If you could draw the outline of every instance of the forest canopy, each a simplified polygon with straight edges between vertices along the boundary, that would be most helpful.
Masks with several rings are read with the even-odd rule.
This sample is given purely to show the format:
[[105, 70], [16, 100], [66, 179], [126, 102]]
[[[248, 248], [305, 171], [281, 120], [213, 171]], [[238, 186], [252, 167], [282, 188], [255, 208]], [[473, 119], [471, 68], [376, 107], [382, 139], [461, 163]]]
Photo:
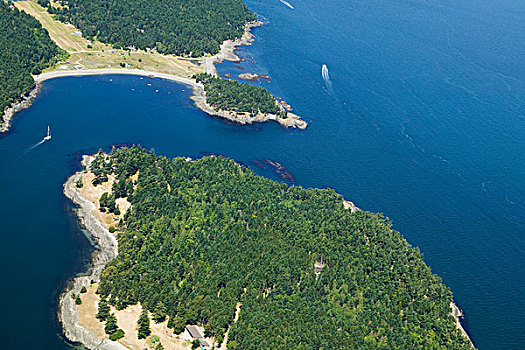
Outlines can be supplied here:
[[[450, 307], [452, 293], [424, 262], [418, 249], [410, 246], [382, 215], [363, 211], [354, 212], [344, 209], [342, 196], [330, 189], [304, 189], [268, 180], [253, 173], [250, 169], [222, 157], [207, 157], [194, 161], [178, 158], [171, 160], [138, 147], [115, 149], [109, 156], [100, 152], [92, 166], [102, 180], [112, 173], [117, 176], [111, 195], [128, 199], [132, 205], [117, 229], [119, 254], [102, 272], [98, 292], [103, 300], [121, 309], [139, 302], [160, 319], [168, 317], [168, 326], [179, 334], [187, 324], [203, 324], [207, 335], [222, 343], [225, 332], [230, 327], [228, 349], [467, 349], [471, 346], [455, 326]], [[233, 322], [237, 304], [242, 304], [238, 322]]]
[[187, 54], [197, 57], [209, 53], [213, 54], [218, 53], [221, 43], [226, 40], [241, 37], [244, 32], [245, 23], [256, 19], [255, 14], [240, 0], [121, 0], [117, 1], [97, 0], [69, 0], [60, 2], [66, 6], [48, 8], [49, 12], [57, 14], [60, 20], [70, 22], [80, 29], [86, 37], [95, 37], [100, 41], [124, 48], [130, 46], [134, 46], [141, 49], [154, 48], [161, 53], [182, 55]]
[[16, 102], [34, 86], [34, 81], [31, 74], [38, 74], [44, 69], [55, 63], [55, 56], [63, 52], [51, 39], [48, 33], [37, 20], [7, 3], [0, 1], [0, 118], [4, 112], [5, 108]]
[[240, 113], [249, 113], [253, 116], [259, 113], [266, 114], [274, 114], [286, 117], [286, 111], [280, 109], [275, 98], [267, 89], [246, 83], [217, 77], [205, 73], [201, 73], [196, 76], [196, 81], [203, 83], [206, 94], [206, 102], [216, 109]]

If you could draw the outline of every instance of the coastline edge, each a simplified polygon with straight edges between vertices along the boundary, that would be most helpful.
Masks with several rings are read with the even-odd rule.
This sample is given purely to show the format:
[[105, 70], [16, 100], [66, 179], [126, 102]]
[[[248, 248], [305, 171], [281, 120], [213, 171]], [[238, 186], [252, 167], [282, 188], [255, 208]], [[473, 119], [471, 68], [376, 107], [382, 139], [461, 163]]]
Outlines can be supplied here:
[[[70, 76], [105, 75], [112, 74], [133, 75], [144, 76], [169, 80], [192, 86], [193, 95], [189, 98], [194, 101], [195, 106], [210, 116], [215, 116], [223, 118], [242, 125], [257, 122], [275, 121], [284, 127], [289, 127], [302, 129], [306, 129], [308, 123], [293, 113], [288, 113], [288, 118], [284, 119], [272, 114], [264, 115], [258, 115], [254, 117], [246, 116], [239, 116], [233, 113], [213, 109], [206, 101], [205, 95], [204, 85], [187, 78], [175, 75], [153, 71], [149, 71], [138, 69], [116, 68], [101, 68], [97, 69], [63, 70], [55, 70], [42, 73], [33, 77], [35, 82], [35, 88], [29, 92], [26, 96], [22, 96], [20, 101], [13, 104], [5, 109], [3, 115], [3, 121], [0, 121], [0, 135], [9, 131], [13, 119], [16, 113], [22, 110], [29, 108], [40, 92], [42, 86], [42, 82], [51, 79]], [[254, 36], [251, 32], [252, 28], [262, 26], [264, 22], [257, 20], [245, 24], [245, 30], [243, 36], [235, 40], [228, 40], [224, 41], [220, 48], [220, 52], [214, 56], [204, 57], [201, 61], [205, 63], [205, 72], [218, 76], [215, 65], [226, 60], [236, 62], [241, 59], [235, 54], [236, 47], [250, 45], [254, 40]]]
[[[107, 339], [100, 340], [88, 330], [79, 324], [78, 313], [72, 295], [80, 293], [82, 287], [89, 287], [92, 280], [98, 281], [101, 272], [107, 263], [113, 259], [118, 253], [118, 244], [116, 239], [99, 221], [91, 212], [96, 209], [92, 202], [84, 198], [76, 188], [75, 183], [86, 170], [74, 174], [68, 178], [63, 187], [64, 195], [72, 201], [77, 207], [73, 209], [84, 232], [93, 239], [95, 249], [92, 254], [90, 268], [85, 274], [74, 277], [68, 281], [66, 287], [59, 297], [58, 306], [58, 319], [61, 325], [64, 337], [71, 342], [80, 343], [88, 349], [121, 350], [128, 349], [121, 344]], [[93, 156], [84, 156], [82, 164], [87, 167], [94, 158]]]

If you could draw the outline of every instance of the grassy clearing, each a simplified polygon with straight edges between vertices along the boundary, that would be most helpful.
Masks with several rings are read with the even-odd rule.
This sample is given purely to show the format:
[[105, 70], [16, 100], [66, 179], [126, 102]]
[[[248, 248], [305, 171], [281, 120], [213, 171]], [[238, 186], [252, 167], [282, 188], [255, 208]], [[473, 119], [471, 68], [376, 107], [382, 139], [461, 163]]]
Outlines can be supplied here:
[[42, 7], [35, 2], [31, 1], [19, 1], [14, 3], [17, 8], [24, 11], [35, 18], [41, 23], [43, 27], [47, 29], [52, 39], [63, 49], [70, 53], [87, 50], [87, 40], [81, 36], [75, 35], [73, 33], [78, 30], [73, 27], [69, 27], [62, 23], [53, 19], [49, 13]]
[[42, 7], [34, 1], [18, 1], [14, 3], [19, 10], [23, 10], [35, 18], [48, 30], [51, 37], [59, 46], [70, 54], [69, 60], [61, 62], [45, 71], [81, 69], [126, 68], [139, 69], [164, 73], [185, 77], [199, 73], [204, 71], [204, 65], [198, 66], [195, 60], [143, 51], [126, 51], [114, 49], [109, 45], [96, 41], [90, 42], [81, 35], [75, 35], [79, 30], [71, 25], [66, 24], [56, 20]]

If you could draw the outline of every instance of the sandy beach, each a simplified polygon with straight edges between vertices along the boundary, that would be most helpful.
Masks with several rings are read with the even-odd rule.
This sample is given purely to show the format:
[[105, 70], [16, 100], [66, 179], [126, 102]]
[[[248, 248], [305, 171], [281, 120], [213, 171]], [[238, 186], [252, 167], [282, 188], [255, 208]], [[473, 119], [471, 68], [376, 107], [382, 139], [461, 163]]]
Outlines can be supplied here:
[[34, 77], [36, 82], [43, 82], [43, 81], [55, 78], [71, 76], [105, 75], [111, 74], [134, 75], [145, 76], [165, 79], [193, 86], [202, 86], [191, 79], [169, 74], [152, 71], [148, 71], [137, 69], [115, 68], [106, 68], [104, 69], [90, 69], [54, 71], [43, 73]]

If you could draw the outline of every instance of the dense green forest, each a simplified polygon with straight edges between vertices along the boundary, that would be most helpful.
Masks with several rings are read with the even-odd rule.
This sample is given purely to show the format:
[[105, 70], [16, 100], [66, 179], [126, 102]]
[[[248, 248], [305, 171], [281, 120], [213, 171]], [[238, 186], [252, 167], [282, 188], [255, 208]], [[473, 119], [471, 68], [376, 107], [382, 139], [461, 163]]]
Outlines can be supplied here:
[[[118, 227], [119, 255], [104, 268], [98, 290], [102, 298], [120, 309], [140, 301], [159, 321], [168, 318], [168, 325], [178, 334], [186, 324], [200, 324], [220, 342], [230, 325], [228, 349], [466, 349], [471, 347], [456, 328], [450, 309], [451, 293], [425, 264], [418, 249], [410, 246], [382, 215], [363, 211], [353, 213], [343, 208], [343, 198], [331, 189], [303, 189], [272, 181], [256, 175], [249, 169], [223, 157], [207, 157], [194, 161], [177, 158], [171, 160], [138, 147], [113, 149], [110, 155], [99, 154], [95, 163], [99, 177], [114, 173], [117, 180], [113, 187], [117, 197], [125, 196], [133, 204]], [[238, 322], [233, 322], [237, 302], [242, 304]], [[133, 183], [130, 177], [138, 172], [138, 179]]]
[[81, 30], [86, 37], [95, 37], [101, 41], [120, 47], [134, 46], [142, 49], [155, 48], [162, 53], [182, 55], [191, 53], [195, 57], [201, 56], [205, 53], [217, 53], [222, 42], [228, 39], [234, 39], [243, 35], [245, 22], [256, 20], [255, 14], [240, 0], [121, 0], [117, 1], [97, 0], [69, 0], [60, 2], [67, 5], [59, 8], [49, 7], [49, 12], [57, 14], [59, 19], [63, 21], [69, 21]]
[[39, 74], [42, 70], [55, 62], [55, 56], [62, 51], [50, 38], [46, 29], [42, 28], [39, 22], [29, 15], [12, 7], [4, 1], [0, 1], [0, 118], [6, 107], [19, 100], [21, 96], [29, 92], [34, 85], [34, 81], [30, 74]]
[[206, 102], [217, 109], [245, 113], [249, 113], [253, 116], [260, 112], [264, 114], [276, 114], [286, 118], [286, 111], [282, 111], [277, 104], [274, 96], [267, 90], [263, 88], [245, 83], [232, 80], [215, 77], [205, 73], [201, 73], [196, 76], [196, 81], [204, 84], [206, 95]]

